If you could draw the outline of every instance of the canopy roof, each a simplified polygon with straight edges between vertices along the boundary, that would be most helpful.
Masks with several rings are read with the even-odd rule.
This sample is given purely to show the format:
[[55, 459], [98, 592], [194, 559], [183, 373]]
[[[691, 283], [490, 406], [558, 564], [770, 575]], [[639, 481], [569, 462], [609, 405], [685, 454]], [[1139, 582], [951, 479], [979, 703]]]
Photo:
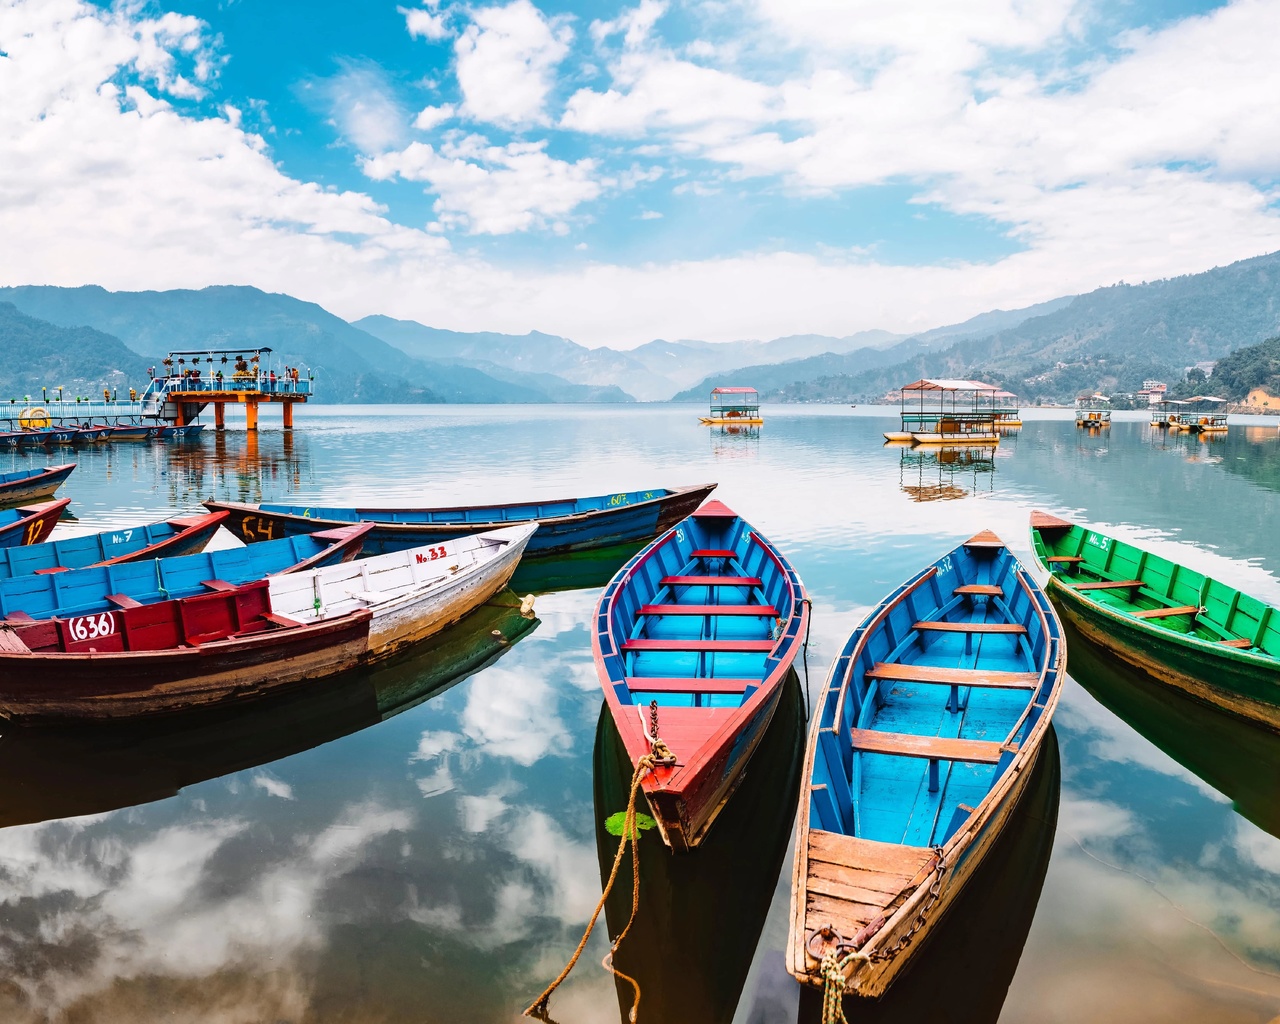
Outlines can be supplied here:
[[1018, 396], [1011, 392], [1004, 390], [996, 392], [994, 397], [1001, 398], [1015, 398]]
[[169, 357], [178, 356], [237, 356], [247, 352], [268, 352], [272, 351], [265, 345], [242, 345], [238, 348], [202, 348], [176, 349], [169, 353]]
[[713, 395], [720, 394], [758, 394], [757, 390], [749, 387], [715, 387], [712, 392]]
[[995, 394], [1000, 390], [994, 385], [977, 381], [953, 379], [922, 379], [915, 382], [901, 387], [900, 391], [944, 391], [967, 392], [981, 392]]
[[1203, 402], [1222, 403], [1228, 401], [1222, 397], [1210, 396], [1194, 396], [1185, 400], [1182, 404], [1190, 404]]

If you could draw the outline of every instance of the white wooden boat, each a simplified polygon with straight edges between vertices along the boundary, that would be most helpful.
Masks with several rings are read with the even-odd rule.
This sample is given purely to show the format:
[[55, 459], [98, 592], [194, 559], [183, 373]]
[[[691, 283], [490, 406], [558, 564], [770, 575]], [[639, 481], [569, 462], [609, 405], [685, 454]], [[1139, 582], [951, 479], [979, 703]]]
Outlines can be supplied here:
[[272, 578], [270, 593], [273, 613], [302, 624], [337, 618], [367, 607], [372, 613], [367, 661], [379, 661], [454, 624], [503, 589], [513, 575], [528, 542], [539, 525], [528, 523], [301, 573]]

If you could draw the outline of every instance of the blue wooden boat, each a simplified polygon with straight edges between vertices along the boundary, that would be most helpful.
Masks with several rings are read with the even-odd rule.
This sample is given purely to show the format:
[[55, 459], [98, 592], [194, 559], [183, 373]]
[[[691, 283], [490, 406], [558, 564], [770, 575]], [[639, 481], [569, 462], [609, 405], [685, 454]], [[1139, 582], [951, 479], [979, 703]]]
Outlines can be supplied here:
[[637, 554], [605, 588], [597, 608], [592, 635], [596, 667], [616, 727], [633, 765], [657, 751], [662, 762], [643, 779], [643, 790], [666, 845], [679, 852], [698, 846], [731, 794], [775, 711], [784, 678], [803, 642], [808, 620], [808, 604], [800, 578], [778, 551], [749, 524], [718, 501], [709, 501]]
[[75, 469], [77, 464], [72, 463], [51, 467], [43, 467], [0, 474], [0, 507], [10, 507], [23, 504], [41, 498], [50, 497]]
[[253, 582], [270, 575], [302, 571], [356, 558], [368, 525], [356, 524], [330, 531], [256, 545], [196, 554], [28, 575], [0, 580], [0, 619], [18, 623], [33, 619], [62, 618], [107, 612], [134, 606], [184, 598]]
[[842, 978], [844, 992], [879, 997], [907, 963], [926, 931], [941, 919], [1006, 823], [1035, 764], [1059, 695], [1066, 665], [1061, 626], [1043, 591], [995, 535], [985, 531], [969, 540], [898, 588], [855, 630], [835, 662], [813, 715], [800, 801], [787, 968], [799, 980], [816, 985]]
[[0, 511], [0, 552], [7, 548], [36, 544], [49, 536], [63, 512], [70, 503], [70, 499], [60, 499], [44, 504]]
[[0, 580], [35, 573], [47, 573], [103, 565], [179, 556], [201, 552], [226, 518], [221, 512], [175, 518], [162, 522], [134, 527], [123, 527], [95, 534], [66, 538], [18, 547], [0, 547]]
[[381, 554], [441, 542], [537, 519], [540, 525], [526, 552], [526, 558], [649, 540], [691, 514], [716, 487], [712, 484], [670, 490], [660, 489], [545, 502], [427, 509], [337, 508], [282, 504], [256, 505], [214, 501], [204, 502], [209, 511], [230, 511], [229, 529], [247, 543], [298, 535], [360, 521], [376, 523], [365, 544], [365, 555]]

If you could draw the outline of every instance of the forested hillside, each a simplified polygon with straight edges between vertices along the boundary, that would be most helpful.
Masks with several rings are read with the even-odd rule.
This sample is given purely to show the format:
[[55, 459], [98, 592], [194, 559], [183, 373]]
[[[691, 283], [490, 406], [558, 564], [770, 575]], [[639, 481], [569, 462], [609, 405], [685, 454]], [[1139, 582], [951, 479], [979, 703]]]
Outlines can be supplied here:
[[65, 399], [72, 400], [77, 396], [101, 398], [103, 387], [118, 388], [123, 394], [130, 385], [142, 390], [147, 380], [147, 362], [114, 337], [87, 327], [67, 329], [21, 313], [12, 303], [0, 302], [0, 403], [8, 405], [13, 398], [21, 403], [27, 394], [39, 401], [42, 387], [48, 388], [51, 395], [59, 387], [63, 387]]

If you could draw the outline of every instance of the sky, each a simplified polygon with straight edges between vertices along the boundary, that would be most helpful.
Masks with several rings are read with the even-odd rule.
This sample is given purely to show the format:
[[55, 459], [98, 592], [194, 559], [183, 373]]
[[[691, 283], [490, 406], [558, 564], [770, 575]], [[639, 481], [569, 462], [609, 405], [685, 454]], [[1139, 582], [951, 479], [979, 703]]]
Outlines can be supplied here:
[[389, 0], [182, 0], [90, 4], [87, 0], [0, 0], [0, 284], [96, 284], [125, 291], [242, 283], [311, 300], [350, 320], [376, 312], [461, 331], [554, 332], [591, 346], [633, 347], [655, 338], [725, 340], [880, 329], [906, 333], [1106, 285], [1186, 274], [1280, 249], [1278, 1], [1011, 0], [664, 0], [628, 2]]

